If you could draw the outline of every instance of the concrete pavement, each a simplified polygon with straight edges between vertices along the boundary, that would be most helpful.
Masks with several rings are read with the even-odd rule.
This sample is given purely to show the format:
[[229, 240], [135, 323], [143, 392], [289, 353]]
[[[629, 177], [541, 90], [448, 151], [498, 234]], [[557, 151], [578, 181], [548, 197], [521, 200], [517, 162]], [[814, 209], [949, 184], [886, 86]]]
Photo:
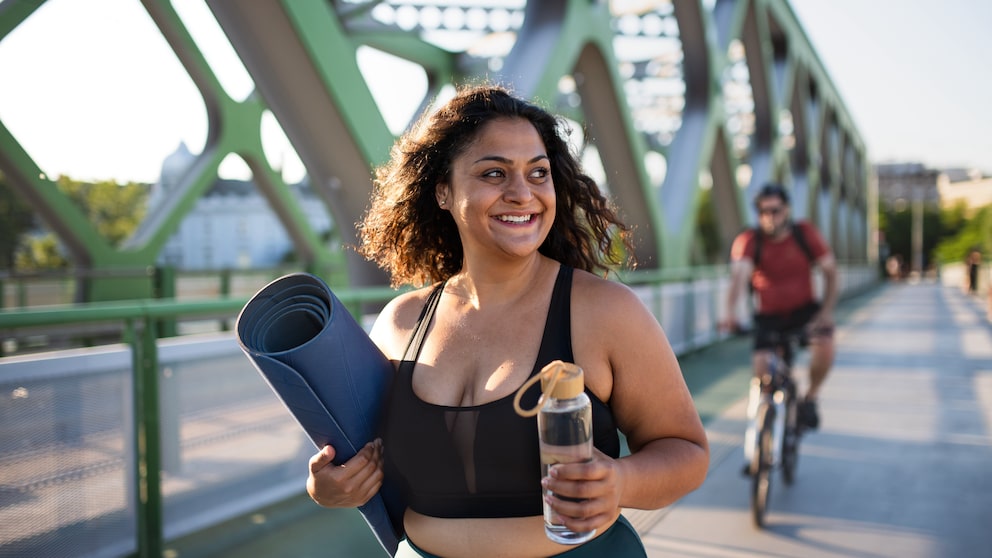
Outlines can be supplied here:
[[749, 508], [749, 480], [741, 476], [745, 384], [739, 385], [739, 398], [706, 425], [712, 446], [711, 474], [701, 488], [675, 504], [644, 531], [650, 558], [675, 557], [931, 558], [992, 556], [992, 328], [985, 315], [985, 301], [970, 297], [957, 289], [925, 284], [889, 284], [864, 297], [837, 328], [838, 354], [836, 365], [821, 395], [821, 428], [803, 438], [796, 483], [788, 488], [776, 475], [765, 531], [752, 526]]

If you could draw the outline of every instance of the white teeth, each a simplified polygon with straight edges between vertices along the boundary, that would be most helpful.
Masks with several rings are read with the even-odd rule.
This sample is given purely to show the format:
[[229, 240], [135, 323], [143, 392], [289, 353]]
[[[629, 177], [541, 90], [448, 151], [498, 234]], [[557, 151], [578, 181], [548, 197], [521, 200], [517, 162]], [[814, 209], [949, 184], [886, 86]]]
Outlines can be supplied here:
[[518, 223], [522, 223], [530, 221], [531, 217], [530, 215], [520, 216], [516, 216], [502, 215], [497, 217], [498, 219], [505, 222]]

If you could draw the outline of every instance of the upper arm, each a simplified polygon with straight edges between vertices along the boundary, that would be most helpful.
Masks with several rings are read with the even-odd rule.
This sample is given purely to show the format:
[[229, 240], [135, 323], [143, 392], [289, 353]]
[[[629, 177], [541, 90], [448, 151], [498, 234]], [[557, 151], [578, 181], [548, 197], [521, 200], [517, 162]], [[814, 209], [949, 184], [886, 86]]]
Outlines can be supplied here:
[[584, 301], [573, 315], [573, 329], [579, 323], [574, 340], [576, 360], [587, 372], [590, 388], [601, 397], [605, 384], [609, 387], [609, 402], [619, 428], [626, 436], [631, 450], [635, 452], [649, 442], [664, 438], [681, 438], [705, 446], [705, 433], [673, 350], [660, 324], [632, 290], [627, 286], [597, 279], [600, 283], [581, 287], [572, 299]]
[[734, 286], [744, 285], [754, 270], [754, 262], [748, 257], [743, 257], [743, 258], [731, 261], [730, 268], [731, 278]]
[[752, 231], [748, 230], [738, 235], [733, 242], [730, 253], [730, 268], [732, 283], [732, 287], [739, 288], [746, 283], [754, 269], [754, 254], [755, 248], [753, 240], [755, 235]]
[[796, 224], [802, 229], [799, 232], [805, 241], [811, 254], [815, 264], [820, 265], [820, 261], [825, 261], [828, 256], [832, 256], [832, 251], [829, 245], [820, 233], [817, 228], [807, 221], [801, 221]]
[[837, 274], [837, 265], [836, 260], [832, 252], [828, 252], [816, 260], [815, 264], [827, 278], [834, 278]]

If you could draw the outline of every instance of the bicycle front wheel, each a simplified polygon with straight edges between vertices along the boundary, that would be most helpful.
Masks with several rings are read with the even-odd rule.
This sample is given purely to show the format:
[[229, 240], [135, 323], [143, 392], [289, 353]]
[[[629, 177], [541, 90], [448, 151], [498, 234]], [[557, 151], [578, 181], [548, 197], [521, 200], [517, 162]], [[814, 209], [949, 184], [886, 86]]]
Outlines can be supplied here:
[[755, 526], [760, 528], [764, 527], [767, 508], [771, 490], [772, 473], [774, 465], [773, 451], [774, 438], [773, 429], [775, 414], [775, 410], [773, 406], [764, 403], [758, 410], [757, 423], [757, 435], [758, 441], [754, 459], [751, 469], [752, 473], [752, 489], [751, 500], [752, 518]]

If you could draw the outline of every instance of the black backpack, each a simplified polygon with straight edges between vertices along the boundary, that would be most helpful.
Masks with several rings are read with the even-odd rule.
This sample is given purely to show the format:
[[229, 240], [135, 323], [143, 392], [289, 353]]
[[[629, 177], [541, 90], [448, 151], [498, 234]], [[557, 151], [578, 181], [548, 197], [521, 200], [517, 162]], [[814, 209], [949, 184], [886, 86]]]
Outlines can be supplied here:
[[[816, 260], [802, 232], [802, 229], [795, 222], [791, 222], [791, 232], [793, 237], [811, 264]], [[753, 258], [754, 268], [757, 269], [760, 260], [763, 235], [761, 229], [756, 227], [755, 230], [755, 250]]]

